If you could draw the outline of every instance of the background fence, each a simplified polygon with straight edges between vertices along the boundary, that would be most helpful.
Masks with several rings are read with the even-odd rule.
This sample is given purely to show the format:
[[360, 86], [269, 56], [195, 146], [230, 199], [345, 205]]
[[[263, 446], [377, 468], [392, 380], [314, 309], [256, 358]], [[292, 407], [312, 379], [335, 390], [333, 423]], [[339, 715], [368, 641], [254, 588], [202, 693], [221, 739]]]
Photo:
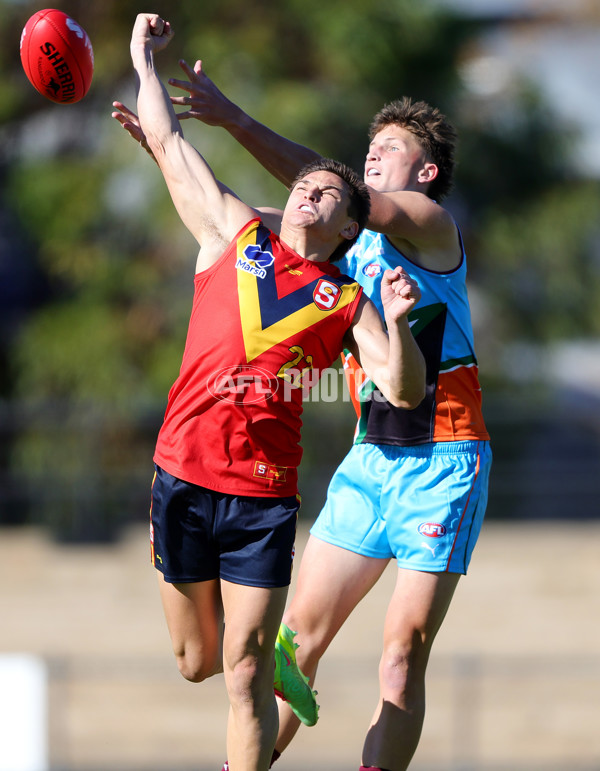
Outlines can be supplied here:
[[[599, 523], [511, 523], [487, 522], [467, 577], [462, 582], [434, 647], [428, 677], [428, 708], [422, 740], [412, 767], [417, 771], [597, 771], [600, 767], [600, 738], [596, 727], [600, 712]], [[0, 654], [22, 652], [39, 658], [46, 666], [48, 685], [48, 768], [56, 771], [215, 771], [225, 758], [226, 697], [220, 676], [197, 686], [183, 680], [175, 668], [150, 561], [146, 528], [134, 525], [114, 543], [76, 546], [57, 543], [39, 528], [4, 528], [0, 533], [0, 619]], [[322, 718], [314, 728], [304, 729], [276, 765], [282, 771], [325, 767], [340, 771], [357, 768], [363, 738], [376, 698], [382, 620], [396, 573], [391, 567], [341, 631], [322, 662], [317, 683]], [[301, 554], [307, 532], [301, 525], [297, 551]], [[2, 688], [3, 700], [12, 698]]]

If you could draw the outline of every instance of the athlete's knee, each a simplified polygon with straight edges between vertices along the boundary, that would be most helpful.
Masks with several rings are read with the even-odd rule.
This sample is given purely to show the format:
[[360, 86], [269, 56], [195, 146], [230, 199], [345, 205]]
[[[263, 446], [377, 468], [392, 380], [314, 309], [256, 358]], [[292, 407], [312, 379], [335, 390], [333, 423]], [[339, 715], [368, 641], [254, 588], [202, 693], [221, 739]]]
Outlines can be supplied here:
[[175, 651], [175, 657], [180, 674], [187, 680], [194, 683], [199, 683], [220, 671], [221, 668], [213, 657], [207, 657], [195, 649], [188, 646]]
[[325, 629], [315, 623], [308, 622], [291, 611], [284, 616], [284, 623], [297, 634], [293, 641], [299, 646], [296, 650], [296, 661], [305, 674], [310, 675], [315, 671], [330, 642], [330, 639]]
[[419, 632], [415, 632], [410, 636], [403, 640], [398, 639], [388, 643], [384, 647], [380, 663], [380, 679], [386, 688], [396, 693], [406, 693], [412, 686], [421, 682], [424, 677], [428, 659], [428, 649]]
[[226, 680], [228, 692], [231, 704], [240, 706], [249, 705], [257, 705], [267, 700], [274, 700], [273, 683], [274, 663], [271, 657], [268, 662], [252, 654], [248, 654], [241, 657], [228, 670]]

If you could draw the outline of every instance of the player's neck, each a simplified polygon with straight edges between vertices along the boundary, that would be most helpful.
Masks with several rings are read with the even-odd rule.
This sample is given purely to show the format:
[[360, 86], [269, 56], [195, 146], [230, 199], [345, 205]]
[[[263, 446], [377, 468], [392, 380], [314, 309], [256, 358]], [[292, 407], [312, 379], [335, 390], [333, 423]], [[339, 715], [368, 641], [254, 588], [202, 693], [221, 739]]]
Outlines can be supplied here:
[[335, 243], [325, 242], [316, 237], [315, 234], [310, 232], [305, 229], [300, 229], [285, 227], [282, 223], [281, 234], [281, 240], [301, 257], [306, 260], [313, 262], [327, 262], [338, 244]]

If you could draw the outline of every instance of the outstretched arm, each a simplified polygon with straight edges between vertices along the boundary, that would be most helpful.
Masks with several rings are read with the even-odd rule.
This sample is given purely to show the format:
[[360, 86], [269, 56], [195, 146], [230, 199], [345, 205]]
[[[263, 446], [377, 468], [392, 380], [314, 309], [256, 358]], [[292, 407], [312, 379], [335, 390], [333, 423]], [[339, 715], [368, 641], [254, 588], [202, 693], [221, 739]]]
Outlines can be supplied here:
[[[177, 116], [181, 119], [196, 118], [209, 125], [223, 127], [275, 177], [289, 186], [303, 165], [321, 157], [314, 150], [298, 144], [278, 134], [249, 115], [225, 96], [204, 71], [200, 60], [193, 67], [182, 61], [181, 66], [188, 79], [170, 79], [169, 84], [186, 92], [187, 96], [171, 97], [172, 104], [188, 108]], [[427, 163], [423, 170], [424, 180], [422, 190], [413, 189], [379, 192], [371, 188], [371, 212], [368, 224], [369, 228], [401, 240], [397, 245], [402, 251], [409, 251], [411, 256], [431, 269], [444, 270], [456, 267], [461, 255], [456, 227], [451, 214], [426, 195], [427, 181], [438, 173], [434, 164]]]
[[[184, 60], [179, 64], [189, 77], [188, 81], [171, 78], [168, 84], [189, 92], [189, 96], [170, 97], [172, 104], [190, 108], [176, 116], [180, 120], [196, 118], [208, 125], [223, 127], [277, 179], [289, 187], [303, 166], [320, 158], [319, 154], [282, 136], [255, 120], [227, 98], [204, 72], [201, 61], [196, 62], [195, 68], [191, 68]], [[123, 103], [117, 101], [112, 103], [116, 110], [111, 114], [123, 127], [150, 155], [154, 157], [136, 114]]]
[[358, 359], [364, 371], [390, 403], [397, 407], [414, 410], [425, 396], [425, 363], [424, 358], [412, 334], [408, 321], [408, 315], [420, 298], [421, 294], [416, 282], [399, 269], [385, 271], [382, 281], [381, 292], [385, 318], [388, 329], [387, 334], [375, 305], [363, 295], [354, 325], [351, 329], [351, 337], [348, 347]]
[[180, 65], [189, 80], [170, 79], [169, 84], [188, 92], [189, 96], [171, 97], [172, 104], [185, 107], [189, 110], [178, 115], [178, 119], [196, 118], [209, 125], [223, 127], [275, 177], [289, 187], [302, 167], [308, 163], [321, 157], [319, 153], [296, 143], [278, 134], [254, 119], [225, 96], [203, 70], [201, 61], [197, 61], [193, 69], [183, 60]]
[[[116, 119], [133, 139], [145, 150], [152, 159], [156, 162], [156, 158], [142, 129], [138, 116], [128, 107], [123, 103], [115, 100], [112, 104], [114, 109], [111, 116]], [[281, 226], [282, 210], [272, 207], [262, 207], [253, 207], [255, 215], [260, 215], [265, 225], [274, 232], [279, 233]]]
[[[187, 96], [171, 97], [171, 103], [188, 109], [177, 116], [180, 120], [196, 118], [208, 125], [223, 127], [277, 179], [289, 186], [304, 165], [320, 157], [319, 153], [283, 137], [250, 116], [225, 96], [203, 70], [202, 61], [197, 61], [194, 68], [181, 60], [180, 65], [188, 79], [169, 79], [170, 85], [187, 92]], [[368, 227], [393, 238], [395, 246], [417, 262], [432, 270], [442, 271], [454, 269], [462, 257], [457, 229], [453, 219], [449, 213], [426, 195], [424, 186], [423, 192], [412, 190], [400, 190], [381, 193], [371, 188], [371, 211]], [[143, 133], [138, 130], [132, 113], [119, 103], [114, 104], [123, 114], [112, 113], [130, 134], [144, 146]]]
[[200, 268], [207, 267], [214, 262], [241, 227], [254, 216], [253, 210], [241, 201], [225, 186], [217, 180], [203, 157], [186, 141], [169, 97], [154, 68], [154, 53], [166, 47], [173, 35], [170, 25], [156, 14], [139, 14], [133, 27], [130, 49], [137, 80], [139, 125], [148, 147], [162, 172], [174, 203], [184, 223], [202, 247]]

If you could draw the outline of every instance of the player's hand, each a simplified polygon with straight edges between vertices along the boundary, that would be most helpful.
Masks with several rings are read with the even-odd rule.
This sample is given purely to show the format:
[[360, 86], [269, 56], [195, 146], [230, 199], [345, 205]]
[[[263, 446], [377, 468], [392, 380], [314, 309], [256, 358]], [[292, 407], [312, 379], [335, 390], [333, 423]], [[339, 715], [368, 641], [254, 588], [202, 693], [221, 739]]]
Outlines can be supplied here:
[[386, 269], [383, 276], [381, 286], [381, 295], [385, 316], [387, 322], [394, 322], [407, 315], [414, 307], [421, 298], [421, 292], [417, 282], [401, 269], [390, 270]]
[[160, 51], [166, 47], [172, 38], [174, 33], [169, 22], [164, 20], [158, 14], [150, 13], [142, 13], [137, 16], [133, 29], [130, 46], [131, 48], [140, 47], [156, 52]]
[[116, 119], [135, 141], [139, 143], [154, 160], [155, 158], [147, 142], [146, 137], [142, 129], [137, 115], [125, 105], [121, 102], [115, 101], [112, 106], [116, 109], [112, 113], [112, 117]]
[[188, 92], [189, 96], [171, 97], [171, 102], [175, 105], [189, 107], [188, 111], [178, 114], [178, 119], [197, 118], [207, 125], [218, 126], [225, 126], [229, 123], [235, 122], [235, 117], [239, 112], [239, 108], [223, 94], [206, 74], [202, 67], [202, 61], [198, 60], [193, 68], [182, 59], [179, 63], [189, 80], [181, 80], [172, 78], [168, 81], [170, 85]]

